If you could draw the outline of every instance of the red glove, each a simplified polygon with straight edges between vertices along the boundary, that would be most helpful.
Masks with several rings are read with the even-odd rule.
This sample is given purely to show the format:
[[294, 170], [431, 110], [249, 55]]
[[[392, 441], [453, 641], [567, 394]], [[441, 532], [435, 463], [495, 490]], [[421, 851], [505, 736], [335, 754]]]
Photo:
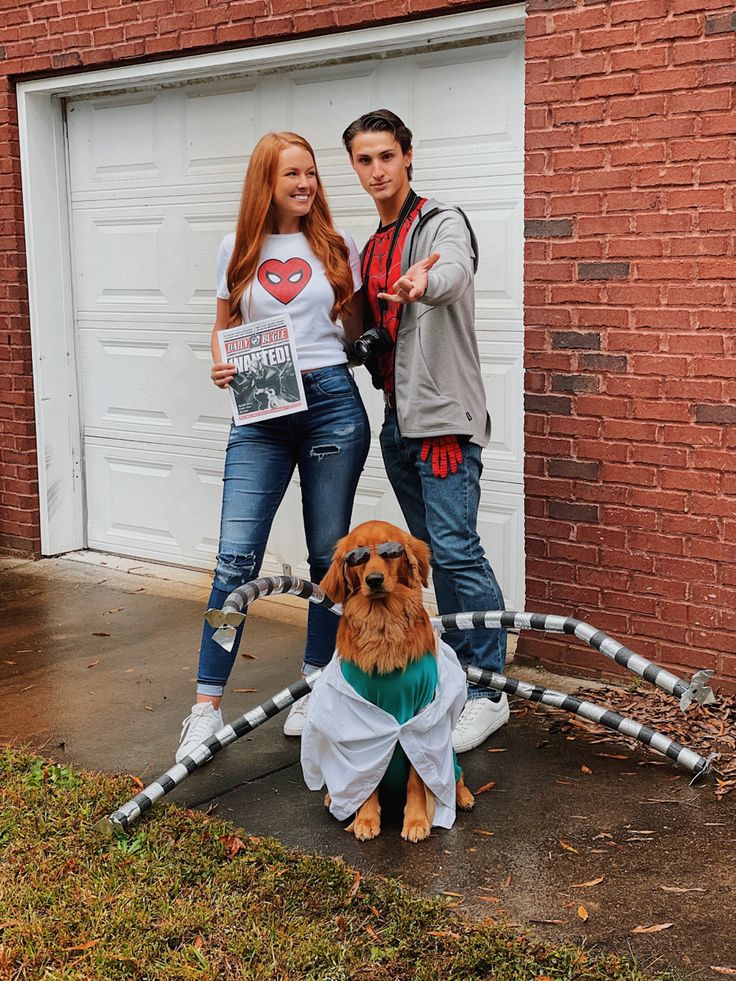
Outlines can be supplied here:
[[462, 461], [462, 450], [457, 436], [436, 436], [423, 439], [421, 451], [421, 460], [426, 461], [431, 453], [432, 473], [443, 480], [449, 473], [456, 473]]

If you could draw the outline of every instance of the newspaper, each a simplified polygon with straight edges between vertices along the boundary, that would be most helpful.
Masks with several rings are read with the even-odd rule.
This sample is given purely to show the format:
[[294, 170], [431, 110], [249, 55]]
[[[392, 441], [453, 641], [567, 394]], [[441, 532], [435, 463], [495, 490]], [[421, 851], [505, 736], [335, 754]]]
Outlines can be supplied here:
[[296, 350], [290, 318], [287, 314], [253, 322], [217, 332], [222, 360], [235, 364], [238, 370], [228, 386], [232, 404], [234, 425], [246, 425], [262, 419], [282, 416], [306, 410], [307, 404], [296, 354]]

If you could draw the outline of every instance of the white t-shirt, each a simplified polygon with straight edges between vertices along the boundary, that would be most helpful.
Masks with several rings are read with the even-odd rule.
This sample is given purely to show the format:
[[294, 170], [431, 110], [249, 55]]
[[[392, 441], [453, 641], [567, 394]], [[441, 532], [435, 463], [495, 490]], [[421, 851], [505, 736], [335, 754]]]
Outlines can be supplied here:
[[[303, 232], [288, 234], [276, 234], [266, 237], [255, 276], [241, 297], [240, 306], [244, 323], [289, 313], [293, 327], [300, 370], [305, 370], [345, 363], [347, 359], [344, 349], [342, 327], [331, 320], [330, 313], [335, 299], [333, 289], [326, 276], [323, 265], [313, 252]], [[227, 271], [234, 246], [235, 234], [225, 235], [218, 250], [216, 265], [218, 298], [228, 300]], [[338, 230], [347, 244], [355, 292], [362, 286], [359, 254], [353, 239], [344, 231]]]

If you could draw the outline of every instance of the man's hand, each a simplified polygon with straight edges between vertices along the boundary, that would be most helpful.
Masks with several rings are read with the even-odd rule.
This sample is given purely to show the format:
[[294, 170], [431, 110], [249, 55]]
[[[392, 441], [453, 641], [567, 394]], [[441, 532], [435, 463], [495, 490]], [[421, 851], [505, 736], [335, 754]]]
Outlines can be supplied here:
[[211, 379], [218, 388], [224, 389], [228, 387], [232, 379], [238, 371], [234, 364], [227, 362], [219, 362], [214, 364], [211, 369]]
[[436, 436], [423, 439], [421, 451], [421, 460], [426, 461], [431, 453], [431, 462], [433, 475], [443, 480], [450, 473], [455, 474], [462, 461], [462, 450], [457, 436]]
[[394, 294], [378, 293], [378, 298], [386, 301], [405, 304], [419, 300], [426, 293], [428, 282], [428, 272], [440, 258], [440, 253], [434, 253], [427, 258], [421, 260], [410, 267], [405, 274], [398, 279], [393, 285]]

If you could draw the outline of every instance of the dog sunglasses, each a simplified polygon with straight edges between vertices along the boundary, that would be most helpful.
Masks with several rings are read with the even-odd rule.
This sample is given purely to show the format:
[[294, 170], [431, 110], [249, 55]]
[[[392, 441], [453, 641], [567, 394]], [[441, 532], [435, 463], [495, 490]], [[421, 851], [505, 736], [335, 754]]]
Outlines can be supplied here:
[[354, 549], [346, 554], [344, 560], [345, 564], [349, 567], [354, 567], [359, 566], [368, 562], [371, 552], [375, 551], [380, 557], [388, 559], [396, 559], [403, 555], [405, 551], [403, 546], [399, 543], [395, 541], [389, 541], [377, 545], [363, 546]]

